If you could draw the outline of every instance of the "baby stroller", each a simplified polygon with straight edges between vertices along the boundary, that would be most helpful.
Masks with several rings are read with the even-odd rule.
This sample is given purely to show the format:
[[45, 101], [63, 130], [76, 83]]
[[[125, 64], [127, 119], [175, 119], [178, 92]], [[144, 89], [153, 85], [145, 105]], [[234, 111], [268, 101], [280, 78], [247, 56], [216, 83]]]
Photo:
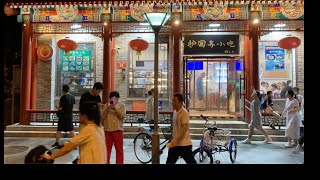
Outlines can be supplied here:
[[[26, 155], [24, 163], [27, 164], [53, 164], [54, 162], [54, 160], [49, 160], [45, 158], [42, 157], [43, 154], [46, 153], [49, 155], [51, 155], [53, 150], [61, 149], [64, 146], [55, 146], [49, 149], [42, 145], [40, 145], [30, 150], [30, 152]], [[77, 164], [79, 159], [77, 157], [76, 159], [72, 161], [72, 164]]]
[[49, 149], [42, 145], [39, 145], [31, 150], [26, 156], [24, 162], [26, 164], [53, 164], [54, 162], [54, 160], [49, 160], [45, 158], [42, 157], [43, 154], [48, 153], [46, 154], [51, 155], [52, 154], [51, 150], [55, 149], [56, 147]]

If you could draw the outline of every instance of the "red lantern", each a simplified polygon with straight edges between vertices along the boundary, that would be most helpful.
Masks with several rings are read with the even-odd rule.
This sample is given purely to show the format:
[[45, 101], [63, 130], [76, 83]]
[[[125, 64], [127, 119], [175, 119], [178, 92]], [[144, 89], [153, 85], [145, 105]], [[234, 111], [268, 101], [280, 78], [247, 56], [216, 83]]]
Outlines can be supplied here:
[[141, 55], [141, 51], [142, 51], [147, 49], [149, 45], [148, 42], [142, 39], [135, 39], [131, 41], [130, 42], [129, 44], [132, 49], [137, 51], [137, 55]]
[[64, 50], [67, 51], [71, 51], [77, 49], [77, 43], [75, 41], [68, 39], [62, 39], [60, 40], [59, 40], [57, 44], [59, 48]]
[[281, 39], [278, 43], [278, 45], [280, 48], [287, 49], [297, 48], [301, 43], [301, 40], [297, 37], [288, 37]]

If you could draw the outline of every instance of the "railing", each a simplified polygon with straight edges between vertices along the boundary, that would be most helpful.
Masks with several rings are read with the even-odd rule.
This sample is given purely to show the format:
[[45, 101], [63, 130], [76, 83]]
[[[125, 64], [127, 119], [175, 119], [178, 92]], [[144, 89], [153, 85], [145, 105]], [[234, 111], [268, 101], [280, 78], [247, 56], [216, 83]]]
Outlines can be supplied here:
[[[275, 117], [271, 114], [269, 113], [261, 112], [262, 117], [261, 121], [262, 119], [262, 126], [269, 126], [270, 123], [272, 123]], [[280, 130], [281, 125], [282, 126], [286, 126], [286, 120], [282, 119], [280, 119], [277, 121], [276, 122], [275, 126], [278, 126]], [[250, 112], [250, 105], [249, 107], [246, 105], [247, 103], [251, 105], [251, 102], [246, 99], [245, 100], [245, 108], [249, 110]]]
[[[249, 110], [250, 111], [251, 111], [250, 107], [251, 105], [251, 102], [246, 99], [245, 98], [245, 108]], [[249, 103], [250, 104], [249, 108], [246, 104], [247, 103]]]
[[[26, 112], [30, 114], [30, 122], [39, 125], [57, 125], [58, 121], [58, 118], [56, 114], [57, 110], [26, 110], [28, 111]], [[126, 111], [126, 116], [124, 120], [124, 123], [130, 123], [132, 127], [134, 123], [140, 123], [142, 122], [137, 120], [144, 120], [145, 118], [145, 111]], [[171, 124], [173, 113], [172, 111], [159, 111], [159, 124]], [[79, 125], [79, 111], [74, 109], [73, 114], [73, 122], [75, 126]]]

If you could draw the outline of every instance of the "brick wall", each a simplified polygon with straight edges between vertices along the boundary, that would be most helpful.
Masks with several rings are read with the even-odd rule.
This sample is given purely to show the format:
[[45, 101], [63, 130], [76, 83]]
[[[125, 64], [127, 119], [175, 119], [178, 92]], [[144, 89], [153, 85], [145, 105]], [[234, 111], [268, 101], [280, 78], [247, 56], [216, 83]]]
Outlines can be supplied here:
[[[52, 78], [51, 74], [52, 62], [50, 61], [44, 61], [38, 60], [36, 67], [37, 85], [37, 92], [36, 105], [37, 109], [51, 109], [51, 78]], [[43, 43], [46, 43], [52, 45], [52, 35], [42, 35], [38, 37], [37, 44], [39, 45]]]

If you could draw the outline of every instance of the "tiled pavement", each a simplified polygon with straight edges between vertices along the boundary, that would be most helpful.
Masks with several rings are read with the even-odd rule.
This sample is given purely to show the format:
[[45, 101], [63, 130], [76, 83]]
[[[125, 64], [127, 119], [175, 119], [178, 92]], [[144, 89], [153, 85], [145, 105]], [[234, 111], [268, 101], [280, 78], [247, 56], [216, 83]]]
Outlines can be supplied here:
[[[304, 161], [304, 152], [296, 152], [294, 148], [285, 148], [283, 142], [274, 142], [271, 144], [265, 144], [262, 142], [254, 142], [251, 145], [238, 143], [238, 151], [237, 158], [235, 164], [302, 164]], [[39, 145], [44, 145], [49, 147], [53, 144], [55, 140], [51, 138], [31, 138], [27, 137], [23, 138], [17, 137], [4, 137], [4, 164], [23, 164], [25, 156], [29, 150]], [[125, 164], [140, 164], [134, 154], [133, 147], [133, 139], [125, 139], [124, 144]], [[56, 159], [54, 164], [61, 164], [70, 163], [76, 158], [78, 154], [78, 150], [73, 150], [73, 151], [62, 157]], [[216, 158], [221, 161], [221, 164], [230, 164], [229, 153], [227, 152], [217, 153]], [[160, 163], [165, 165], [167, 154], [167, 147], [163, 153], [160, 157]], [[199, 145], [199, 140], [193, 140], [193, 149], [197, 148]], [[114, 148], [111, 157], [111, 164], [115, 163], [115, 151]], [[182, 159], [176, 164], [185, 164]], [[14, 148], [14, 146], [26, 146], [27, 148], [20, 147]], [[60, 141], [66, 141], [69, 139], [62, 139]], [[17, 153], [20, 149], [24, 152]]]

